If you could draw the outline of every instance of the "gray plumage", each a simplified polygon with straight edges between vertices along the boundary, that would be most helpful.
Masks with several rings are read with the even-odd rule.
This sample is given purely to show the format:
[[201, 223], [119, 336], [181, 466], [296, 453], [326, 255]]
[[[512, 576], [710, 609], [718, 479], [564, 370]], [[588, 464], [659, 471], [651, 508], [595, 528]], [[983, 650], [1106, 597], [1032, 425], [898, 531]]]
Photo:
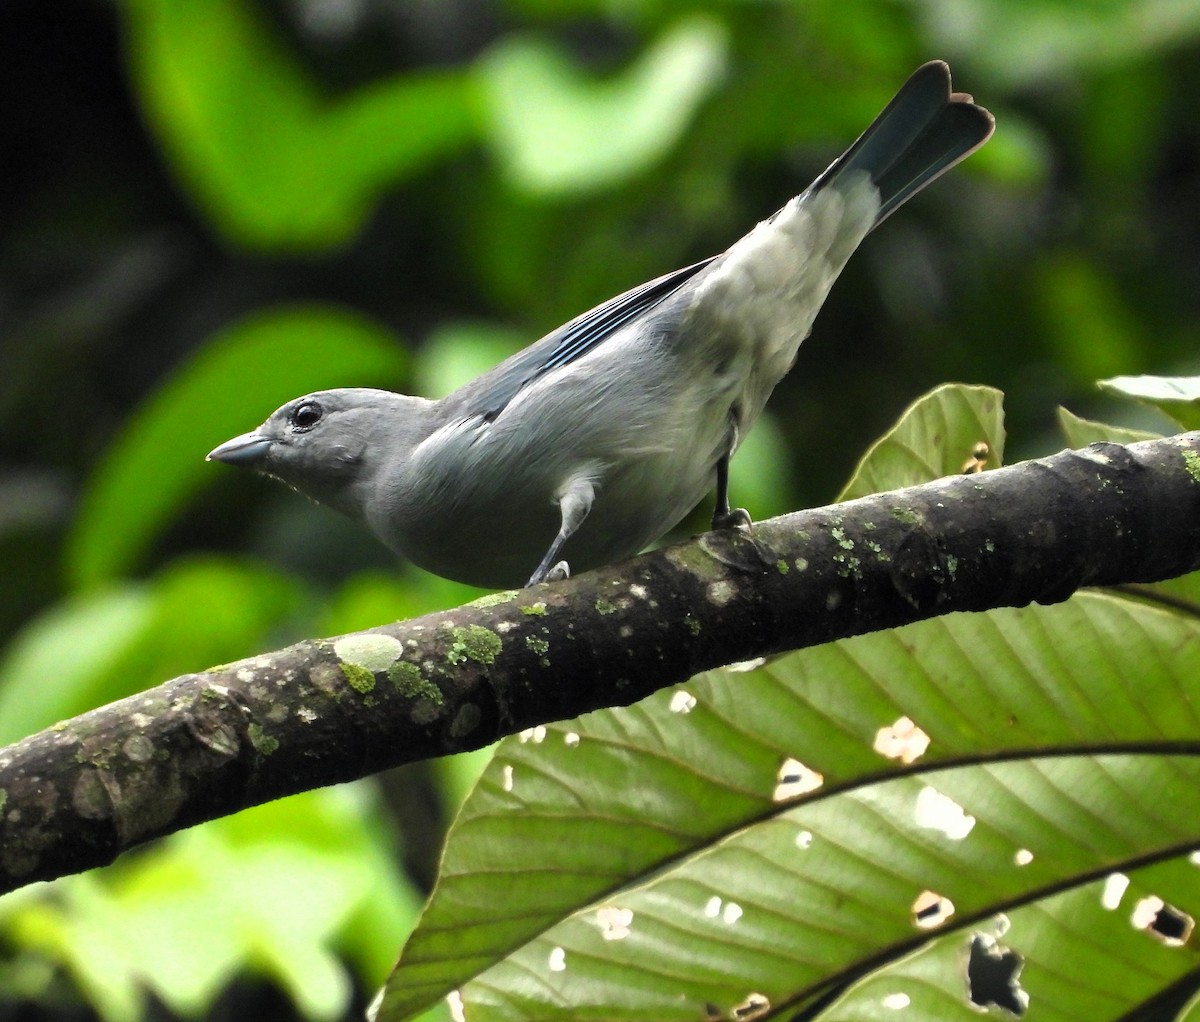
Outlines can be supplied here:
[[299, 397], [274, 412], [260, 428], [219, 446], [208, 457], [254, 468], [365, 524], [386, 546], [432, 572], [479, 586], [508, 587], [566, 575], [563, 557], [578, 571], [633, 555], [669, 531], [717, 484], [716, 528], [748, 524], [748, 515], [727, 505], [727, 463], [794, 359], [837, 275], [861, 240], [903, 202], [985, 142], [993, 130], [993, 117], [964, 94], [950, 93], [949, 67], [936, 60], [918, 69], [864, 134], [807, 189], [722, 254], [658, 278], [585, 313], [439, 401], [362, 388], [331, 390]]

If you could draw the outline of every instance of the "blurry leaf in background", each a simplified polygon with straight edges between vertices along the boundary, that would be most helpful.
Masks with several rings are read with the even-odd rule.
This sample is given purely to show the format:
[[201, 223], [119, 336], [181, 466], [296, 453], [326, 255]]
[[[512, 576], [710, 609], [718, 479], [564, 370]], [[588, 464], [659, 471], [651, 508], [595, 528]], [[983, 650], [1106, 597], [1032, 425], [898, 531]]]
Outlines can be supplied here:
[[228, 983], [246, 974], [269, 978], [285, 990], [304, 1017], [319, 1022], [345, 1016], [353, 982], [339, 958], [349, 958], [367, 991], [379, 985], [392, 963], [395, 946], [414, 925], [421, 900], [395, 870], [393, 838], [375, 821], [380, 810], [371, 785], [347, 785], [305, 793], [171, 836], [107, 869], [24, 890], [0, 902], [0, 924], [17, 953], [39, 953], [65, 966], [106, 1021], [123, 1022], [140, 1017], [143, 994], [152, 992], [172, 1010], [187, 1017], [202, 1015]]
[[[730, 464], [730, 498], [732, 502], [747, 509], [753, 519], [764, 519], [794, 510], [791, 500], [789, 451], [787, 441], [773, 414], [767, 409], [758, 419], [739, 447]], [[699, 510], [708, 519], [711, 515], [712, 507], [706, 501]], [[704, 529], [709, 528], [706, 521], [701, 523]]]
[[948, 384], [937, 388], [910, 405], [893, 428], [876, 442], [863, 457], [850, 480], [836, 499], [841, 501], [918, 484], [933, 479], [961, 473], [974, 456], [978, 445], [987, 444], [986, 468], [997, 468], [1003, 463], [1005, 436], [1003, 422], [1003, 394], [991, 387]]
[[483, 322], [451, 322], [439, 326], [424, 341], [415, 356], [412, 371], [415, 393], [435, 399], [443, 397], [495, 366], [512, 354], [536, 340], [512, 329]]
[[89, 592], [61, 602], [27, 623], [5, 650], [0, 666], [0, 742], [8, 744], [63, 719], [106, 702], [109, 696], [108, 684], [115, 668], [142, 635], [153, 615], [155, 601], [151, 586], [141, 583], [128, 583]]
[[1127, 444], [1156, 438], [1161, 435], [1142, 430], [1114, 426], [1082, 418], [1061, 407], [1057, 411], [1058, 422], [1068, 446], [1072, 448], [1080, 448], [1096, 442], [1107, 442]]
[[[1018, 186], [1030, 192], [1044, 188], [1050, 176], [1055, 155], [1052, 141], [1031, 121], [1015, 111], [1001, 110], [996, 102], [985, 104], [1003, 126], [1003, 132], [993, 136], [983, 148], [972, 155], [971, 159], [954, 171], [967, 175], [983, 175], [1009, 186]], [[976, 218], [982, 217], [982, 211], [972, 208], [971, 217]]]
[[300, 63], [269, 30], [256, 6], [244, 0], [124, 0], [130, 65], [145, 112], [192, 197], [227, 239], [250, 248], [320, 250], [343, 243], [359, 229], [382, 189], [466, 147], [477, 134], [474, 84], [464, 71], [408, 72], [342, 97], [325, 96]]
[[707, 17], [697, 16], [681, 22], [622, 73], [603, 81], [582, 75], [554, 45], [538, 37], [516, 37], [500, 41], [478, 66], [486, 100], [491, 140], [504, 169], [515, 186], [528, 192], [557, 197], [585, 193], [611, 186], [637, 174], [663, 157], [677, 142], [702, 101], [712, 92], [722, 73], [726, 58], [726, 36], [721, 24]]
[[1200, 377], [1166, 377], [1143, 375], [1139, 376], [1122, 376], [1099, 381], [1098, 386], [1108, 392], [1135, 399], [1159, 409], [1186, 430], [1200, 429]]
[[1139, 353], [1146, 350], [1142, 328], [1133, 309], [1126, 302], [1115, 277], [1080, 252], [1061, 252], [1040, 257], [1034, 271], [1032, 295], [1048, 333], [1058, 338], [1058, 359], [1066, 367], [1083, 377], [1094, 378], [1140, 365]]
[[944, 47], [947, 52], [970, 54], [972, 61], [981, 66], [994, 81], [1010, 89], [1024, 87], [1088, 70], [1104, 69], [1200, 37], [1200, 6], [1190, 0], [1045, 0], [1016, 4], [1003, 0], [925, 0], [912, 6], [930, 45]]
[[406, 363], [406, 353], [397, 340], [356, 313], [311, 305], [264, 311], [243, 319], [211, 339], [127, 420], [123, 433], [114, 440], [89, 479], [66, 551], [68, 577], [76, 588], [90, 587], [133, 570], [155, 536], [198, 488], [219, 478], [220, 467], [204, 462], [206, 454], [221, 442], [256, 427], [283, 402], [310, 391], [342, 385], [396, 384]]
[[315, 633], [324, 636], [334, 636], [457, 606], [481, 596], [486, 591], [440, 577], [408, 565], [403, 565], [395, 572], [359, 571], [348, 579], [322, 608], [322, 614], [314, 625]]
[[[1101, 217], [1101, 205], [1135, 204], [1141, 197], [1140, 192], [1153, 182], [1160, 162], [1167, 154], [1160, 142], [1168, 135], [1167, 114], [1172, 86], [1158, 61], [1143, 60], [1116, 68], [1092, 80], [1087, 104], [1081, 113], [1086, 120], [1078, 134], [1079, 144], [1087, 149], [1080, 162], [1087, 174], [1085, 199], [1089, 206], [1089, 216]], [[1138, 225], [1122, 218], [1109, 225], [1107, 235], [1123, 234], [1126, 240], [1135, 240]]]
[[55, 722], [153, 686], [179, 674], [260, 652], [279, 623], [305, 602], [303, 589], [295, 580], [263, 568], [233, 560], [197, 557], [176, 562], [151, 581], [116, 583], [65, 599], [28, 623], [0, 657], [0, 744], [16, 741]]

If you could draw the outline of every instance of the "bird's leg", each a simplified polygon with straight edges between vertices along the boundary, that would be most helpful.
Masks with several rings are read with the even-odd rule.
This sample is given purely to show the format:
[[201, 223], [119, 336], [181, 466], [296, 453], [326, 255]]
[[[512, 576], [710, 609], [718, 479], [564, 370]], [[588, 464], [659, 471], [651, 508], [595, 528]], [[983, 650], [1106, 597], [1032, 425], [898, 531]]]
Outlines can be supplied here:
[[744, 508], [731, 508], [728, 495], [729, 481], [729, 465], [733, 452], [737, 445], [738, 429], [735, 415], [731, 412], [727, 447], [717, 463], [717, 486], [716, 501], [711, 522], [713, 529], [747, 528], [753, 523], [749, 514]]
[[570, 483], [559, 499], [561, 518], [561, 528], [526, 586], [532, 586], [542, 582], [562, 581], [570, 576], [568, 561], [554, 561], [563, 545], [580, 526], [590, 511], [595, 495], [594, 483], [588, 478], [578, 478]]

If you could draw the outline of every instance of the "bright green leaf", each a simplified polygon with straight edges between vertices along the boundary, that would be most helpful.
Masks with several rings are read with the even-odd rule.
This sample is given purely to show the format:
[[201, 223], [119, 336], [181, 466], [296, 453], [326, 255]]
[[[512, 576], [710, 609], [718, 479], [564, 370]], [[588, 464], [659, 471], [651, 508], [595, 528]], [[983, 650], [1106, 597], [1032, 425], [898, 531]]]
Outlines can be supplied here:
[[88, 587], [132, 570], [156, 535], [197, 489], [220, 478], [221, 467], [205, 463], [205, 454], [222, 441], [255, 427], [282, 402], [311, 390], [337, 386], [395, 384], [406, 358], [398, 342], [372, 323], [346, 311], [313, 306], [275, 309], [245, 318], [212, 339], [134, 413], [89, 480], [67, 548], [68, 572], [75, 586]]
[[917, 484], [963, 472], [965, 468], [980, 459], [988, 469], [1002, 464], [1005, 436], [1003, 426], [1003, 398], [1001, 392], [989, 387], [948, 384], [934, 389], [909, 406], [893, 428], [872, 446], [861, 460], [852, 477], [838, 497], [840, 501]]
[[445, 396], [496, 365], [534, 340], [508, 328], [486, 323], [453, 323], [438, 327], [422, 344], [416, 357], [413, 371], [416, 392], [431, 399]]
[[0, 667], [0, 742], [12, 742], [59, 720], [144, 689], [175, 675], [249, 655], [262, 647], [265, 635], [303, 599], [303, 591], [291, 580], [268, 570], [215, 558], [176, 562], [151, 582], [118, 584], [70, 598], [35, 618], [16, 639]]
[[1135, 399], [1157, 408], [1176, 422], [1185, 430], [1200, 429], [1200, 377], [1165, 377], [1144, 375], [1140, 376], [1122, 376], [1099, 381], [1098, 385], [1101, 389], [1120, 396]]
[[155, 599], [151, 586], [128, 583], [67, 599], [32, 620], [13, 640], [0, 663], [0, 745], [14, 742], [51, 724], [106, 701], [106, 685], [114, 669], [144, 633], [154, 615]]
[[249, 247], [271, 249], [321, 249], [344, 242], [361, 226], [381, 189], [466, 146], [476, 133], [475, 88], [468, 75], [453, 71], [407, 73], [338, 98], [326, 95], [271, 31], [256, 6], [244, 0], [125, 0], [128, 43], [138, 93], [151, 123], [196, 202], [229, 240]]
[[613, 185], [639, 173], [662, 158], [678, 140], [693, 115], [720, 78], [725, 61], [726, 40], [720, 24], [706, 17], [694, 17], [679, 24], [623, 73], [604, 81], [589, 79], [576, 70], [553, 45], [533, 37], [510, 38], [498, 44], [478, 66], [489, 113], [491, 139], [506, 172], [517, 186], [529, 192], [558, 196], [583, 193]]
[[144, 994], [151, 991], [179, 1016], [203, 1017], [230, 982], [242, 975], [266, 976], [287, 990], [304, 1017], [319, 1022], [345, 1016], [352, 984], [342, 959], [355, 961], [367, 987], [380, 982], [393, 957], [392, 949], [414, 924], [419, 901], [395, 868], [392, 843], [375, 821], [379, 808], [369, 784], [312, 791], [175, 835], [107, 869], [28, 890], [0, 904], [0, 919], [9, 945], [26, 952], [35, 951], [66, 968], [108, 1021], [123, 1022], [141, 1017]]

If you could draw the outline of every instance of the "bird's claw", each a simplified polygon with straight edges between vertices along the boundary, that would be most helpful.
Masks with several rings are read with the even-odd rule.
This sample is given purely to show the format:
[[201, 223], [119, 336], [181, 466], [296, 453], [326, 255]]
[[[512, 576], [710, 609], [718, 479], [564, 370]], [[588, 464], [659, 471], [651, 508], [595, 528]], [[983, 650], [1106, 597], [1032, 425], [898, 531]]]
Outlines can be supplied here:
[[712, 519], [712, 528], [716, 530], [735, 529], [748, 530], [752, 524], [751, 516], [745, 508], [733, 508], [722, 512], [714, 512]]
[[534, 574], [527, 583], [527, 588], [544, 582], [549, 583], [562, 581], [570, 577], [570, 569], [567, 561], [561, 560], [545, 571]]
[[551, 567], [544, 577], [543, 581], [550, 582], [556, 582], [565, 580], [570, 577], [570, 569], [567, 561], [561, 560]]

